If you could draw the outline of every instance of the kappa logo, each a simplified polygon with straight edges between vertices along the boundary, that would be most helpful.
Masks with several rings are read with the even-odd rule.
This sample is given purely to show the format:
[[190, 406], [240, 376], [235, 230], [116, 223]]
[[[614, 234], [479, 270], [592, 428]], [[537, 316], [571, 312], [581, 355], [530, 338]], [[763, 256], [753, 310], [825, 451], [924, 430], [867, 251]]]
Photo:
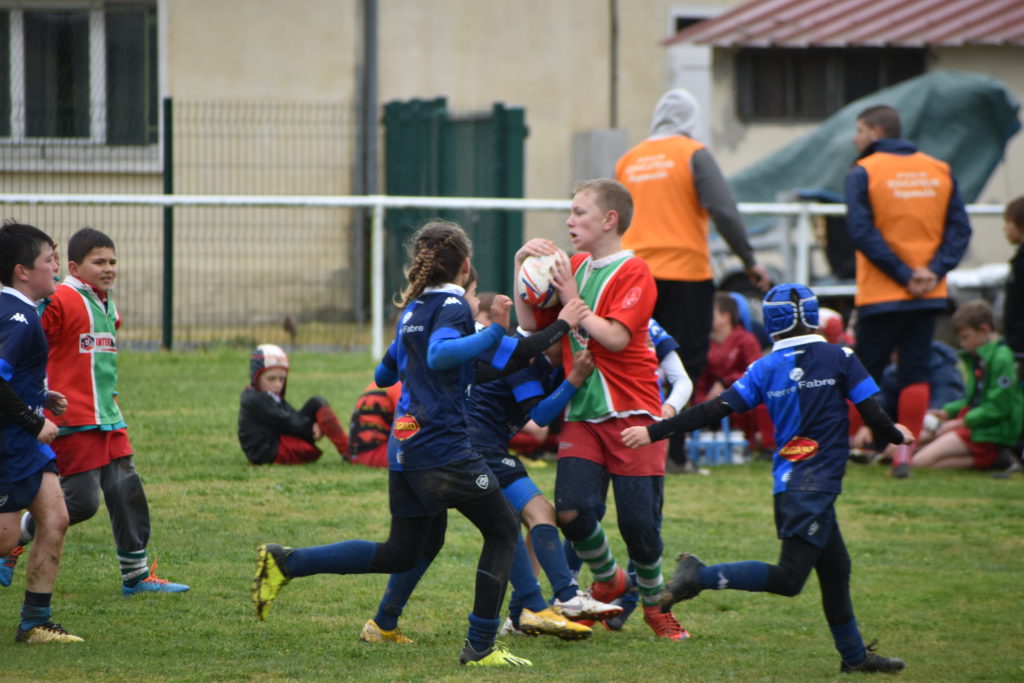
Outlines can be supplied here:
[[454, 296], [449, 296], [442, 305], [442, 307], [450, 305], [461, 305], [463, 301], [459, 298]]
[[804, 372], [802, 368], [798, 367], [794, 367], [789, 373], [789, 378], [793, 381], [798, 381], [804, 376]]
[[490, 479], [487, 474], [480, 474], [476, 479], [476, 484], [480, 489], [485, 490], [489, 488]]
[[18, 312], [13, 315], [9, 320], [16, 322], [20, 322], [27, 325], [28, 321], [23, 313]]

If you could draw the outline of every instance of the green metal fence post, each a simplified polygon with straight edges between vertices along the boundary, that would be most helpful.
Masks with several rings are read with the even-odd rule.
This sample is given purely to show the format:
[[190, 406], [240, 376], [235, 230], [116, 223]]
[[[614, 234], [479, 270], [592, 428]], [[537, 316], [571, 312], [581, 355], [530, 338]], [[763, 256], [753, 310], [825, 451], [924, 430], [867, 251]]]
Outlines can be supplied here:
[[[163, 278], [162, 321], [162, 347], [168, 351], [173, 347], [173, 306], [174, 226], [173, 207], [169, 205], [163, 208]], [[174, 194], [173, 153], [173, 99], [167, 96], [163, 101], [164, 134], [163, 139], [163, 194], [168, 195]]]

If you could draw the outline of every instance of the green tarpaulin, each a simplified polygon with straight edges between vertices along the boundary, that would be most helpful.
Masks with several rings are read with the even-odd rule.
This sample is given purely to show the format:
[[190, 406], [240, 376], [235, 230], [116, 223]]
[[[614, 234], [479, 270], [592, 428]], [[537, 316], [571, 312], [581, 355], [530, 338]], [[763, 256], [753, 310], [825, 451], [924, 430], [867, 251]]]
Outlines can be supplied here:
[[857, 113], [870, 106], [887, 103], [901, 113], [904, 137], [917, 145], [922, 151], [950, 163], [966, 203], [974, 202], [1002, 157], [1007, 142], [1022, 127], [1018, 118], [1019, 103], [998, 80], [980, 75], [940, 70], [909, 80], [854, 101], [829, 118], [814, 131], [728, 178], [738, 202], [779, 202], [779, 193], [803, 190], [842, 194], [844, 176], [856, 156], [852, 141]]

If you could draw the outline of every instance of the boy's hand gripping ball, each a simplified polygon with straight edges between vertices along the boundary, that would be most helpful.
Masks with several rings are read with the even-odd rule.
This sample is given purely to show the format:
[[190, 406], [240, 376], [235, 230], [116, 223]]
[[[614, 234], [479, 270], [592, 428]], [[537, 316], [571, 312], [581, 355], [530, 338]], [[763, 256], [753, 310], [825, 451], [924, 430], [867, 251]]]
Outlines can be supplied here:
[[530, 256], [525, 259], [520, 270], [516, 285], [517, 293], [521, 300], [532, 306], [540, 308], [549, 308], [555, 306], [560, 302], [553, 281], [553, 268], [559, 260], [568, 263], [569, 259], [564, 251], [559, 250], [552, 254], [540, 256]]

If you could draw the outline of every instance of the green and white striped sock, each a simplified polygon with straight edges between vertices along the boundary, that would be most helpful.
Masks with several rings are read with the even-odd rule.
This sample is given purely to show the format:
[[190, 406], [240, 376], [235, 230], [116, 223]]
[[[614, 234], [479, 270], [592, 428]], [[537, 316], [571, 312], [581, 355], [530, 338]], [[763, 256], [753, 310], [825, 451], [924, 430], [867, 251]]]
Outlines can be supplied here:
[[584, 540], [573, 543], [574, 548], [579, 556], [587, 565], [591, 571], [595, 580], [599, 582], [611, 580], [617, 574], [618, 566], [610, 551], [603, 529], [599, 522], [592, 533]]
[[654, 564], [641, 564], [634, 559], [633, 561], [635, 570], [637, 575], [638, 591], [644, 605], [654, 605], [658, 603], [658, 597], [664, 587], [664, 583], [662, 573], [662, 563], [660, 557]]
[[118, 549], [117, 556], [119, 561], [123, 584], [129, 587], [134, 586], [144, 579], [149, 574], [146, 549], [135, 551], [125, 551]]

